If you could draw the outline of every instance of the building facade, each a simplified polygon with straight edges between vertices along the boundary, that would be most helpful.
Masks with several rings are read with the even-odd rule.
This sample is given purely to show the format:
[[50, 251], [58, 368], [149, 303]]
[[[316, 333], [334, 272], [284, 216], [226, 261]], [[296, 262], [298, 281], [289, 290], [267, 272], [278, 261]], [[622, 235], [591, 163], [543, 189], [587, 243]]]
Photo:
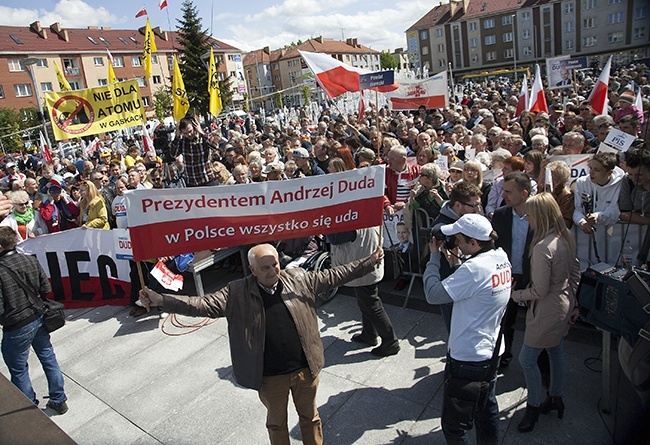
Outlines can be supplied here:
[[445, 70], [450, 63], [455, 74], [510, 68], [529, 67], [537, 63], [543, 66], [545, 59], [558, 56], [588, 56], [591, 62], [599, 62], [607, 56], [614, 55], [614, 64], [624, 64], [650, 57], [649, 10], [649, 0], [450, 0], [435, 7], [409, 28], [406, 32], [408, 52], [412, 70], [427, 67], [430, 74]]

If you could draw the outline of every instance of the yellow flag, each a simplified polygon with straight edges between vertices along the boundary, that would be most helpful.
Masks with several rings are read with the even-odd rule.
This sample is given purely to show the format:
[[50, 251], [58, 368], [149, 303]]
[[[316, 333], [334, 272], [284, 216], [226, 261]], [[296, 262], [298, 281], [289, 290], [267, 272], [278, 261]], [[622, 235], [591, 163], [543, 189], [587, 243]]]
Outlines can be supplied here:
[[146, 78], [150, 78], [152, 75], [152, 64], [151, 57], [153, 53], [157, 52], [157, 49], [155, 41], [155, 37], [150, 24], [149, 17], [146, 21], [145, 36], [144, 46], [143, 61], [143, 66], [145, 70]]
[[208, 91], [210, 96], [209, 109], [210, 113], [215, 117], [218, 116], [222, 109], [222, 103], [220, 94], [218, 77], [218, 73], [213, 52], [213, 48], [211, 46], [210, 51], [209, 70], [208, 87]]
[[118, 82], [112, 65], [109, 59], [108, 68], [108, 84], [113, 84]]
[[54, 65], [56, 74], [60, 89], [60, 91], [72, 91], [72, 89], [62, 72], [56, 62], [54, 62]]
[[172, 84], [173, 102], [173, 112], [174, 118], [177, 122], [184, 117], [189, 109], [189, 103], [178, 63], [175, 54], [173, 57], [174, 72]]

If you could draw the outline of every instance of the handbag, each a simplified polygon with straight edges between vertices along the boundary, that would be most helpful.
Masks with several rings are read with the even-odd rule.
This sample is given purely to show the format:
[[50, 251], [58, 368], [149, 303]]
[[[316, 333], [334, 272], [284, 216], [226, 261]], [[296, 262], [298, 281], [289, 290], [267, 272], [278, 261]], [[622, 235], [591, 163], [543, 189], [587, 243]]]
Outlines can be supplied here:
[[404, 260], [401, 254], [401, 249], [398, 245], [394, 245], [391, 235], [389, 230], [386, 230], [391, 246], [391, 247], [383, 247], [384, 255], [384, 276], [383, 280], [389, 281], [393, 281], [399, 278], [403, 274], [404, 266]]
[[[471, 430], [475, 421], [476, 414], [482, 412], [486, 405], [488, 399], [490, 383], [489, 381], [477, 381], [450, 375], [444, 382], [444, 398], [441, 419], [444, 423], [448, 424], [453, 427], [467, 430]], [[490, 378], [495, 372], [501, 342], [502, 326], [499, 331], [498, 337], [490, 364], [486, 375]], [[451, 360], [450, 355], [447, 360]]]
[[22, 280], [18, 276], [15, 272], [4, 264], [0, 264], [0, 265], [4, 267], [9, 274], [14, 280], [23, 290], [32, 304], [43, 314], [43, 325], [48, 332], [53, 332], [65, 325], [65, 320], [64, 305], [57, 301], [48, 299], [44, 300], [37, 297], [37, 293]]

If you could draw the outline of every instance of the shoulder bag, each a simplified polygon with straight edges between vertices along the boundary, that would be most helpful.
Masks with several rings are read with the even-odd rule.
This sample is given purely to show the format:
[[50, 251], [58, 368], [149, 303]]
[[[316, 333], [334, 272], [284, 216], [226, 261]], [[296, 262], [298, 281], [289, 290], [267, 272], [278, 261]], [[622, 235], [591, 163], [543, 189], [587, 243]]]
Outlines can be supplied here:
[[401, 250], [400, 246], [393, 243], [392, 237], [388, 228], [386, 230], [391, 246], [383, 248], [384, 254], [384, 281], [393, 281], [397, 279], [402, 275], [404, 267], [404, 261], [401, 254]]

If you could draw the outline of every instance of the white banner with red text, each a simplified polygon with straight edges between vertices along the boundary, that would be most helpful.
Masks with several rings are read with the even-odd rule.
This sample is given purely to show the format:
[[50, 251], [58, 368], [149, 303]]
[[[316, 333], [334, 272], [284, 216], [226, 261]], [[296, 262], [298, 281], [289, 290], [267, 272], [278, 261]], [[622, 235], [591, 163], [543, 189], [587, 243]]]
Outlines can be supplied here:
[[386, 93], [386, 97], [390, 100], [392, 108], [396, 110], [413, 109], [418, 109], [419, 106], [424, 105], [427, 109], [442, 108], [449, 106], [449, 94], [448, 87], [447, 72], [443, 71], [426, 79], [420, 80], [400, 80], [399, 87], [397, 90]]
[[18, 244], [17, 250], [22, 253], [35, 255], [50, 280], [54, 298], [64, 304], [67, 309], [94, 307], [105, 305], [128, 305], [130, 301], [131, 286], [129, 261], [117, 259], [116, 248], [121, 231], [78, 228], [62, 232], [30, 238]]
[[218, 248], [275, 241], [319, 234], [333, 233], [380, 225], [382, 222], [385, 166], [374, 166], [345, 172], [288, 180], [226, 186], [152, 190], [133, 190], [125, 193], [128, 224], [134, 260], [139, 260]]

